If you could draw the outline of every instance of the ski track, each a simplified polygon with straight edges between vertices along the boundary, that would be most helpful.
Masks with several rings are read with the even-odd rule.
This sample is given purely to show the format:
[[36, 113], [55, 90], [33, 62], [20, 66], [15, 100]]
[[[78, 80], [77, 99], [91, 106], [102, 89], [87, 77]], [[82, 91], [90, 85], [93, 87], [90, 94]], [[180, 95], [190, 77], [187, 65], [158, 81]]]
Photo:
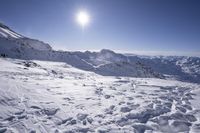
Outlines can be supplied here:
[[176, 81], [165, 80], [161, 79], [147, 78], [111, 77], [102, 76], [89, 72], [80, 70], [72, 67], [64, 63], [40, 61], [30, 61], [27, 67], [27, 61], [10, 59], [0, 59], [1, 64], [0, 69], [0, 133], [9, 133], [13, 132], [20, 133], [63, 133], [74, 133], [78, 132], [85, 133], [89, 132], [108, 133], [127, 133], [131, 132], [140, 133], [163, 132], [167, 133], [188, 132], [196, 133], [200, 132], [200, 127], [199, 118], [200, 110], [193, 107], [190, 101], [194, 99], [195, 95], [192, 91], [199, 88], [199, 84], [193, 84]]

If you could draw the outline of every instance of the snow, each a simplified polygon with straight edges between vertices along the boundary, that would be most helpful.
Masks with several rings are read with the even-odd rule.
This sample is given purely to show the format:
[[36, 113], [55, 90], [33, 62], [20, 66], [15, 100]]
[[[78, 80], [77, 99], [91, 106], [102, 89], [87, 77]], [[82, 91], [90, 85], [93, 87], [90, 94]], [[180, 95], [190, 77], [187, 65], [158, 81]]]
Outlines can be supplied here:
[[94, 132], [101, 133], [124, 133], [128, 132], [143, 133], [158, 133], [162, 132], [167, 133], [188, 132], [200, 133], [200, 107], [199, 103], [200, 97], [200, 58], [194, 57], [161, 56], [156, 57], [125, 55], [104, 49], [99, 52], [92, 52], [88, 51], [84, 52], [54, 51], [50, 45], [41, 41], [21, 36], [20, 34], [16, 33], [6, 26], [0, 23], [0, 106], [0, 133], [8, 133], [12, 132], [27, 133], [27, 132], [34, 133], [78, 133], [90, 133]]
[[144, 64], [149, 66], [152, 70], [167, 76], [167, 77], [174, 78], [178, 80], [190, 82], [200, 83], [200, 58], [198, 57], [193, 57], [175, 56], [159, 56], [153, 57], [149, 56], [142, 57], [144, 56], [129, 56], [129, 59], [132, 60], [138, 60]]
[[8, 29], [0, 27], [0, 33], [3, 37], [10, 38], [16, 38], [14, 39], [22, 38], [22, 36]]
[[[21, 35], [13, 31], [8, 27], [0, 23], [0, 54], [5, 54], [10, 57], [15, 58], [20, 58], [24, 56], [27, 56], [30, 51], [49, 51], [53, 49], [50, 46], [50, 45], [38, 40], [28, 38]], [[32, 57], [33, 57], [33, 55], [29, 55]]]
[[199, 109], [198, 102], [191, 102], [199, 99], [199, 95], [195, 94], [199, 91], [200, 84], [187, 83], [174, 80], [169, 80], [153, 78], [138, 78], [128, 77], [102, 76], [91, 72], [78, 69], [68, 64], [62, 62], [58, 62], [31, 60], [24, 60], [4, 58], [0, 58], [0, 72], [0, 131], [25, 133], [30, 132], [79, 132], [83, 133], [88, 132], [134, 132], [138, 133], [147, 132], [167, 132], [171, 133], [184, 132], [199, 132]]

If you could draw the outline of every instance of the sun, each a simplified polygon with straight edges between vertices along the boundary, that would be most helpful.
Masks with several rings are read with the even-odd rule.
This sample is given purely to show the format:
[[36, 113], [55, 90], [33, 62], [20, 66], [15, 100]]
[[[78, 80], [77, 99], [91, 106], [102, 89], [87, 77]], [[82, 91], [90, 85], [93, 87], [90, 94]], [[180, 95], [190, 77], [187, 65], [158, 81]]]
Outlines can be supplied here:
[[77, 23], [81, 25], [83, 28], [87, 25], [88, 25], [90, 21], [90, 17], [88, 13], [85, 11], [79, 11], [77, 14], [76, 19]]

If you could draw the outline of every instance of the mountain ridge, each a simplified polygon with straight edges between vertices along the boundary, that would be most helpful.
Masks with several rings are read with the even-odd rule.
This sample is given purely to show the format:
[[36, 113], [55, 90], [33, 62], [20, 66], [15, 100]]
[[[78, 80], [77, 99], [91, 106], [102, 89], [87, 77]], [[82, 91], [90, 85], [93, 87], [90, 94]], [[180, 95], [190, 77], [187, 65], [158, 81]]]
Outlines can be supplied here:
[[[184, 81], [200, 83], [200, 58], [196, 57], [172, 56], [164, 56], [156, 57], [133, 55], [127, 55], [119, 53], [115, 53], [115, 52], [107, 49], [103, 49], [99, 52], [94, 52], [88, 51], [82, 52], [78, 51], [74, 52], [66, 51], [57, 51], [53, 50], [51, 46], [48, 44], [38, 40], [25, 37], [13, 31], [7, 26], [0, 24], [0, 40], [0, 54], [5, 55], [10, 58], [16, 58], [30, 60], [44, 60], [51, 61], [64, 62], [77, 68], [85, 70], [94, 72], [101, 75], [108, 76], [119, 76], [142, 77], [149, 78], [153, 77], [160, 78], [167, 78], [172, 77]], [[14, 33], [21, 36], [17, 37], [13, 36]], [[6, 34], [8, 36], [2, 36]]]

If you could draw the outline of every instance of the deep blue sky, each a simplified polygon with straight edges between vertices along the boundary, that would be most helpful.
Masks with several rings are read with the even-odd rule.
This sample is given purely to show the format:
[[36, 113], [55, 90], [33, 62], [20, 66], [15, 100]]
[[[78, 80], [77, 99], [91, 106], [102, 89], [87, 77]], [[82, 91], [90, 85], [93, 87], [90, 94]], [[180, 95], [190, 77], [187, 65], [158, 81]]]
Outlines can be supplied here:
[[[136, 50], [143, 51], [173, 51], [184, 52], [200, 51], [200, 0], [0, 0], [0, 21], [9, 26], [16, 31], [26, 36], [39, 39], [49, 43], [55, 48], [59, 49], [64, 48], [70, 50], [91, 50], [104, 48], [125, 51], [132, 51]], [[83, 8], [91, 14], [91, 23], [83, 32], [79, 25], [76, 23], [75, 18], [76, 13]]]

